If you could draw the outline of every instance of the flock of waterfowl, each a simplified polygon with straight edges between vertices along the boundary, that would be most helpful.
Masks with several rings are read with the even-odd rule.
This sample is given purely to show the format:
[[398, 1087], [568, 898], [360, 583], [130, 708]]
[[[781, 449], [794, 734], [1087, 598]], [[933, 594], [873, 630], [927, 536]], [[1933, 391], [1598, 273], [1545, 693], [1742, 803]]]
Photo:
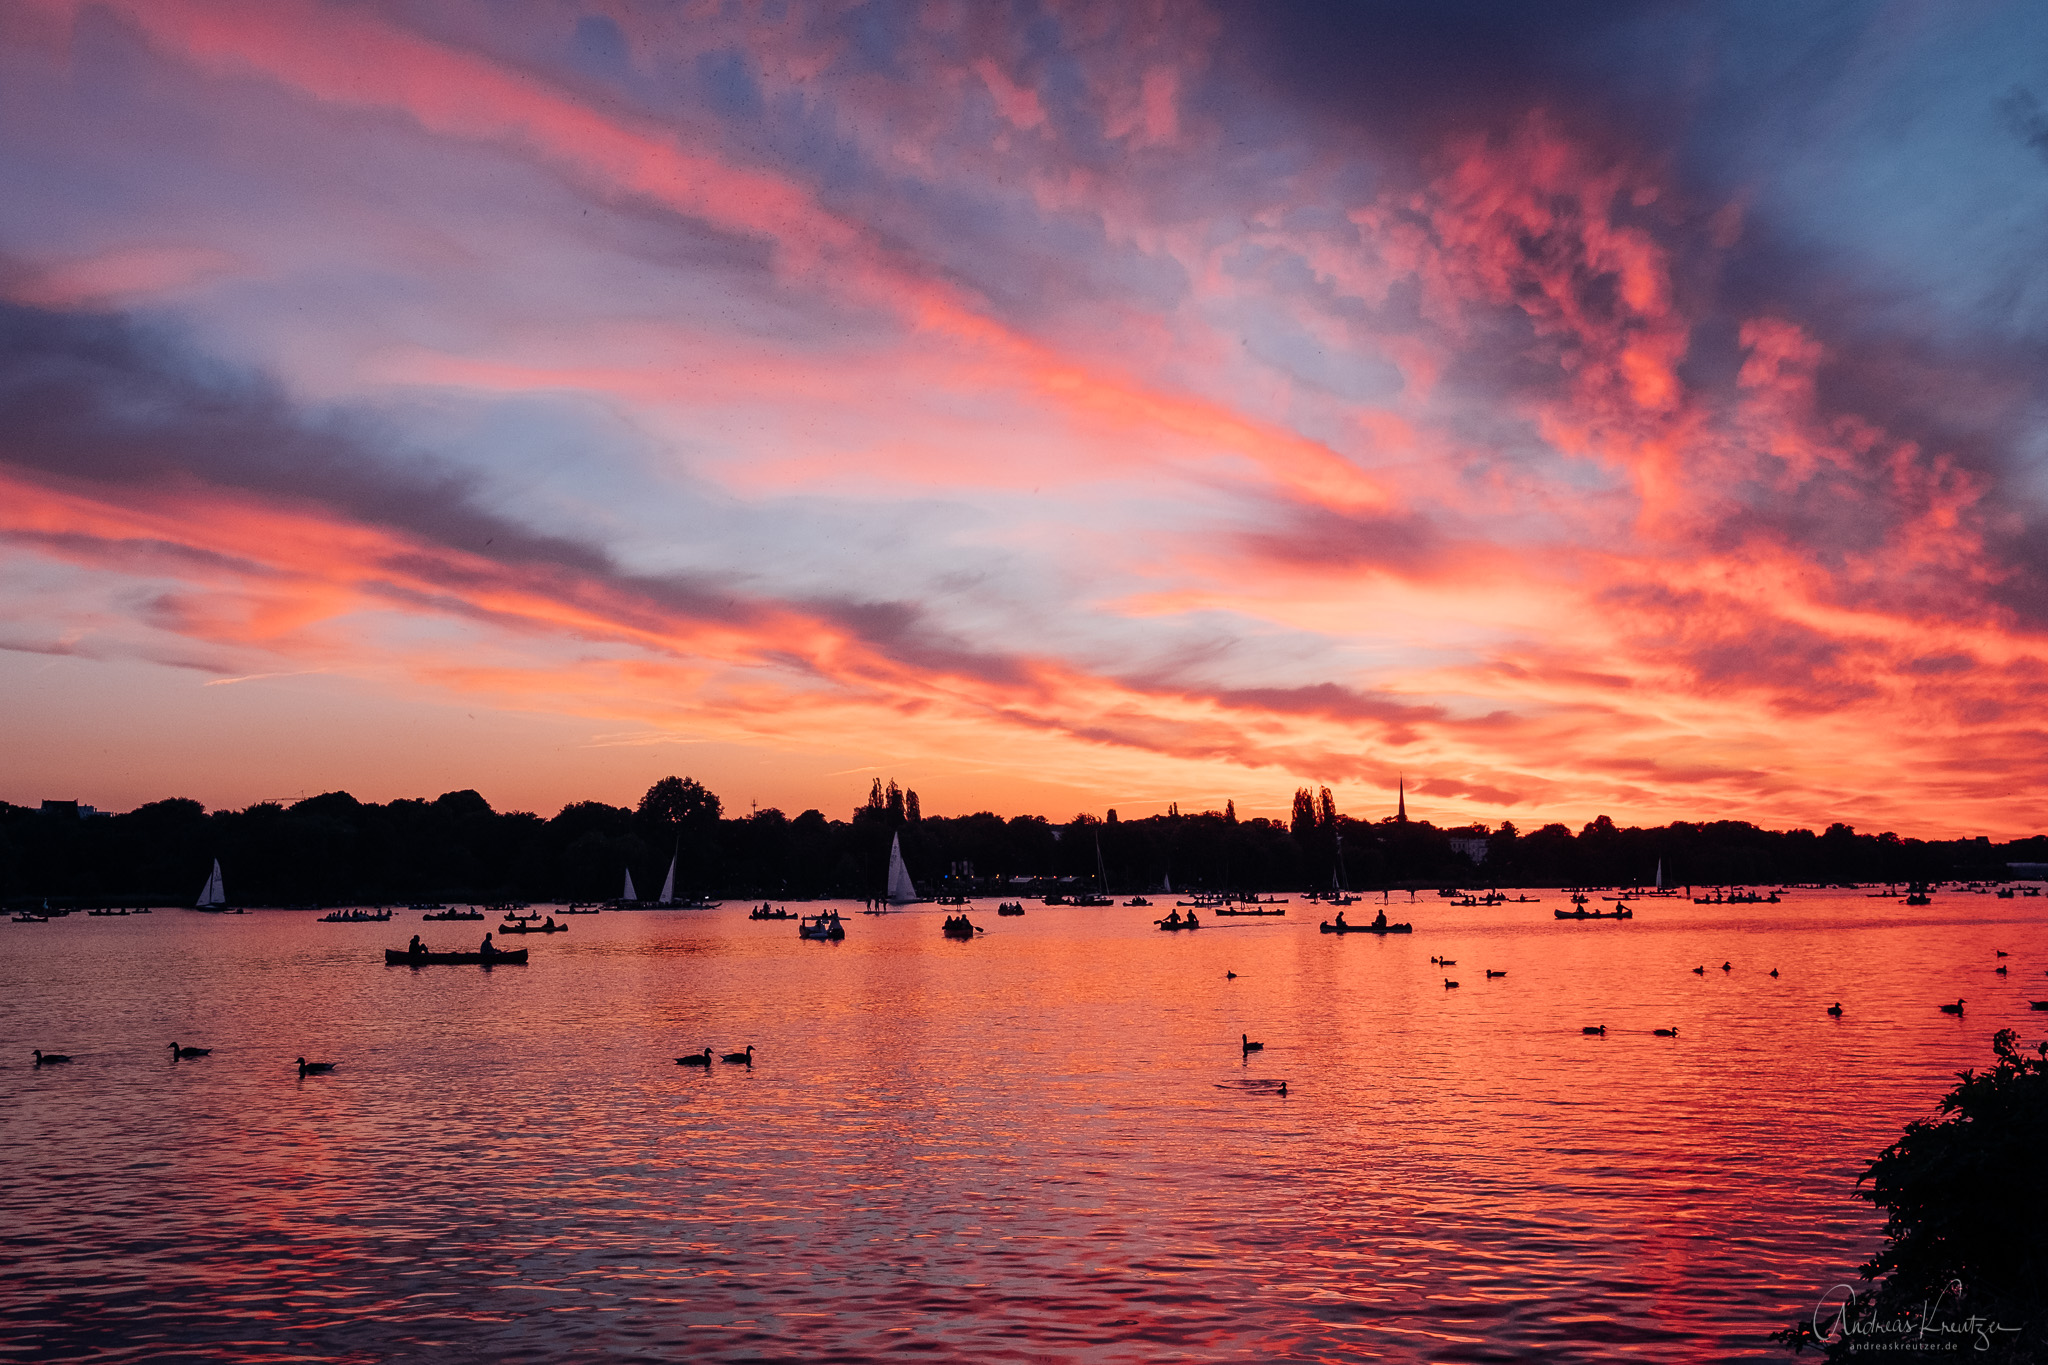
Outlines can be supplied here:
[[[214, 1049], [181, 1045], [173, 1040], [169, 1045], [173, 1061], [198, 1059], [210, 1056]], [[320, 1061], [309, 1061], [302, 1056], [295, 1060], [299, 1076], [330, 1073], [337, 1069], [339, 1063]], [[75, 1059], [70, 1055], [44, 1052], [38, 1049], [33, 1051], [33, 1065], [37, 1068], [72, 1063]]]

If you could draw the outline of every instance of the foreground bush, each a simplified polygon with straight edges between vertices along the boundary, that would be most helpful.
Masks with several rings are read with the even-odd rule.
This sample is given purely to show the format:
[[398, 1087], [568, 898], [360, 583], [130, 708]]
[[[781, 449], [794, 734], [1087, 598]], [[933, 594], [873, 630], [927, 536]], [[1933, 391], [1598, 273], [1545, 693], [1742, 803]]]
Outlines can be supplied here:
[[1888, 1212], [1885, 1246], [1860, 1271], [1865, 1280], [1883, 1283], [1851, 1300], [1837, 1294], [1809, 1319], [1773, 1336], [1796, 1351], [1818, 1345], [1829, 1360], [1846, 1360], [1878, 1351], [1893, 1359], [1931, 1350], [1974, 1362], [2048, 1362], [2048, 1176], [2048, 1042], [2027, 1056], [2010, 1029], [1994, 1036], [1995, 1064], [1985, 1072], [1966, 1071], [1941, 1103], [1942, 1119], [1916, 1122], [1872, 1162], [1859, 1184], [1861, 1194]]

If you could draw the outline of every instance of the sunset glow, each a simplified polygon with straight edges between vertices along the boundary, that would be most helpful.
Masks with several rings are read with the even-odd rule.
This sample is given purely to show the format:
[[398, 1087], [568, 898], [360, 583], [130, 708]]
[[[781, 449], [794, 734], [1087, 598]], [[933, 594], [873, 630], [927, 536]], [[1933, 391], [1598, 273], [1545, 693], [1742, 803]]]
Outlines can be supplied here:
[[2048, 19], [2040, 10], [1646, 13], [1616, 9], [1487, 22], [1184, 6], [814, 6], [748, 19], [711, 6], [422, 4], [29, 0], [0, 23], [0, 686], [9, 700], [2, 800], [69, 798], [117, 809], [175, 794], [223, 807], [344, 787], [367, 801], [474, 786], [501, 809], [635, 799], [655, 776], [687, 770], [726, 800], [845, 816], [879, 774], [918, 788], [928, 813], [1221, 808], [1284, 817], [1295, 786], [1329, 784], [1348, 813], [1379, 815], [1404, 775], [1411, 813], [1442, 823], [1708, 819], [2011, 838], [2048, 828], [2048, 432], [2040, 233], [2048, 217]]

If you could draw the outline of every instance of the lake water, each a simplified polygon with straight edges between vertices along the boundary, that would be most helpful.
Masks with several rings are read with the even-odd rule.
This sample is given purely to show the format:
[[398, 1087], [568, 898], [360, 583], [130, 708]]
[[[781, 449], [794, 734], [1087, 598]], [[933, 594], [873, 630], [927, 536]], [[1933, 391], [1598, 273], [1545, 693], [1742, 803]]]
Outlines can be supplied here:
[[[942, 940], [937, 906], [847, 920], [845, 943], [799, 942], [792, 922], [748, 922], [747, 907], [575, 917], [570, 934], [511, 940], [533, 952], [526, 968], [385, 967], [378, 951], [420, 932], [433, 944], [472, 946], [490, 924], [321, 924], [308, 912], [190, 913], [0, 926], [0, 1358], [50, 1360], [1159, 1360], [1703, 1361], [1777, 1355], [1765, 1340], [1870, 1255], [1882, 1224], [1853, 1191], [1861, 1167], [2012, 1026], [2031, 1044], [2048, 1024], [2044, 901], [1945, 893], [1928, 910], [1843, 892], [1796, 892], [1778, 907], [1645, 902], [1632, 923], [1557, 923], [1544, 903], [1469, 910], [1396, 896], [1413, 937], [1321, 936], [1315, 905], [1167, 936], [1144, 909], [975, 908], [980, 940]], [[675, 1056], [751, 1045], [755, 1065], [684, 1069]], [[297, 1056], [340, 1062], [333, 1075], [299, 1078]], [[32, 1069], [35, 1047], [74, 1055], [71, 1066]], [[172, 1039], [213, 1055], [174, 1063]]]

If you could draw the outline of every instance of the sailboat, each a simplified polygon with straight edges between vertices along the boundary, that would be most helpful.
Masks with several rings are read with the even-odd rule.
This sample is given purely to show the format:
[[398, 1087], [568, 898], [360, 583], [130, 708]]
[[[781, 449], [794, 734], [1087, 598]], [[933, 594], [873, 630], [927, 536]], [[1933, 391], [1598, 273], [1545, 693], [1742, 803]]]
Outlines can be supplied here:
[[671, 861], [657, 901], [658, 905], [669, 906], [675, 904], [674, 886], [679, 850], [679, 845]]
[[238, 910], [230, 911], [227, 906], [223, 886], [222, 873], [219, 860], [215, 859], [209, 876], [195, 904], [195, 908], [213, 913], [242, 913]]
[[1106, 893], [1106, 874], [1098, 832], [1095, 836], [1095, 848], [1097, 863], [1098, 888], [1095, 893], [1082, 893], [1073, 897], [1071, 903], [1077, 906], [1108, 906], [1115, 903]]
[[921, 899], [907, 869], [901, 853], [900, 834], [892, 835], [892, 842], [885, 899], [892, 905], [917, 904]]
[[622, 905], [629, 904], [638, 904], [640, 899], [628, 866], [624, 873], [624, 881], [623, 890], [620, 902]]

